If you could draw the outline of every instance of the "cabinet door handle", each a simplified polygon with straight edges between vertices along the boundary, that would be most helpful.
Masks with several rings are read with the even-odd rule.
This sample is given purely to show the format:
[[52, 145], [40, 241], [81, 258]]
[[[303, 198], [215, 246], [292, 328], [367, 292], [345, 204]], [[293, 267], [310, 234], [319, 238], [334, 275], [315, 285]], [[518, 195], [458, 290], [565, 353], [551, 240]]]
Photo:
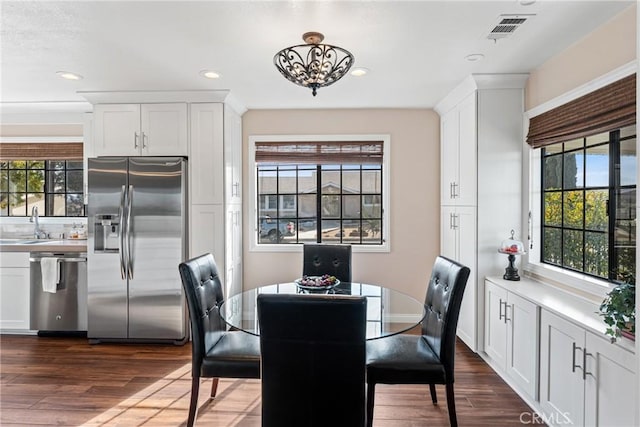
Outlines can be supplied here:
[[137, 149], [139, 144], [138, 143], [139, 136], [137, 132], [134, 132], [134, 148]]
[[453, 190], [452, 198], [457, 198], [458, 196], [458, 191], [457, 193], [456, 189], [458, 186], [458, 184], [454, 182], [452, 184], [452, 192]]
[[[582, 350], [582, 348], [578, 346], [577, 346], [575, 342], [572, 343], [573, 348], [572, 355], [572, 372], [576, 372], [576, 368], [584, 371], [583, 367], [576, 365], [576, 350]], [[583, 354], [583, 361], [585, 360], [584, 357], [585, 357]]]
[[509, 306], [505, 300], [505, 308], [504, 321], [505, 325], [508, 321], [511, 321], [510, 317], [509, 319], [508, 317], [508, 313], [507, 309], [510, 309], [513, 313], [513, 308], [510, 304]]
[[454, 197], [453, 186], [453, 182], [450, 182], [450, 198], [453, 199]]
[[586, 380], [586, 376], [589, 375], [593, 377], [594, 379], [596, 378], [594, 374], [590, 372], [587, 371], [587, 364], [586, 366], [587, 360], [587, 356], [593, 356], [593, 354], [589, 353], [588, 353], [586, 348], [584, 348], [583, 351], [583, 380]]
[[143, 131], [142, 133], [142, 149], [147, 148], [146, 140], [147, 141], [148, 141], [148, 137]]
[[[504, 318], [506, 318], [506, 302], [504, 302], [500, 297], [499, 302], [499, 320], [501, 320]], [[503, 307], [503, 303], [505, 303], [505, 314], [503, 314], [502, 307]]]
[[239, 183], [237, 182], [232, 184], [232, 196], [238, 196], [239, 194]]

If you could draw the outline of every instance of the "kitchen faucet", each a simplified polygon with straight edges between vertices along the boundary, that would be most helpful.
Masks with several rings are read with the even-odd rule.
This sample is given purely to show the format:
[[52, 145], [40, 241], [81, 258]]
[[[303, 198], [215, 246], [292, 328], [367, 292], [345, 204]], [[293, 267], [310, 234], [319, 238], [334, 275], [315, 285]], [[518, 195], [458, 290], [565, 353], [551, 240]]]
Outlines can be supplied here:
[[40, 229], [39, 224], [39, 219], [37, 206], [33, 206], [31, 216], [30, 218], [30, 222], [35, 222], [34, 231], [34, 237], [37, 239], [43, 239], [47, 237], [46, 233], [42, 230]]

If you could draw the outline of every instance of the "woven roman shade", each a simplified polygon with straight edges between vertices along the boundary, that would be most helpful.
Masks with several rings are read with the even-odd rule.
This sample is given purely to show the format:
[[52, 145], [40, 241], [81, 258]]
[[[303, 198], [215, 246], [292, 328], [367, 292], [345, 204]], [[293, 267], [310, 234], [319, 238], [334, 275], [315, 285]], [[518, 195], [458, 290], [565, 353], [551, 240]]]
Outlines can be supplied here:
[[636, 74], [633, 74], [556, 108], [534, 117], [530, 121], [527, 143], [534, 148], [542, 147], [556, 143], [563, 142], [621, 128], [636, 123]]
[[383, 141], [315, 141], [311, 142], [306, 141], [302, 142], [256, 142], [255, 159], [257, 163], [279, 163], [296, 164], [301, 163], [324, 164], [343, 164], [347, 163], [366, 164], [382, 164], [383, 156]]
[[74, 143], [0, 143], [0, 160], [6, 161], [7, 160], [83, 160], [83, 143], [72, 142]]

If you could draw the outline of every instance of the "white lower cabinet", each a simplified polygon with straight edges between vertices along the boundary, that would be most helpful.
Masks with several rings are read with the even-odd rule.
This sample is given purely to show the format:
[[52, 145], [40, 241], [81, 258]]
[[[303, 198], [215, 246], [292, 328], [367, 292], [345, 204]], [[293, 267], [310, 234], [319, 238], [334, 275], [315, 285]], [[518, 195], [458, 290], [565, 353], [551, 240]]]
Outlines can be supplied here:
[[491, 359], [496, 367], [504, 372], [518, 388], [533, 399], [537, 399], [538, 371], [538, 329], [539, 309], [537, 305], [489, 281], [485, 281], [485, 307], [484, 350]]
[[638, 398], [636, 390], [635, 356], [631, 352], [613, 344], [608, 340], [599, 337], [587, 331], [585, 349], [587, 353], [586, 366], [587, 374], [585, 380], [585, 410], [584, 417], [586, 426], [592, 426], [623, 427], [640, 425], [640, 420], [636, 417], [637, 413], [634, 408], [638, 406]]
[[8, 252], [0, 254], [0, 329], [4, 331], [22, 331], [30, 329], [29, 325], [30, 321], [29, 313], [30, 295], [30, 282], [29, 253]]
[[540, 405], [544, 419], [550, 425], [578, 425], [610, 427], [631, 427], [639, 425], [634, 413], [638, 398], [635, 383], [635, 355], [619, 346], [586, 330], [567, 320], [546, 310], [542, 310], [541, 318], [540, 371]]
[[477, 302], [476, 285], [476, 208], [472, 206], [441, 206], [441, 255], [457, 261], [470, 268], [470, 274], [464, 292], [458, 321], [457, 334], [471, 349], [475, 351], [476, 324], [477, 314], [476, 306]]

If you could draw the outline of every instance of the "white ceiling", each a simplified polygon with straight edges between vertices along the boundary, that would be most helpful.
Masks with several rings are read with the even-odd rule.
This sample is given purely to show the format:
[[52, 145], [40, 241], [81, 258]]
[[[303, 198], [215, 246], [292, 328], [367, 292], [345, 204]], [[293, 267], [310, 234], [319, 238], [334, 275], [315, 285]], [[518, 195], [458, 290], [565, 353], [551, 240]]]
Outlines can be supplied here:
[[[250, 109], [300, 108], [431, 108], [470, 73], [528, 73], [631, 5], [634, 1], [538, 1], [528, 7], [515, 0], [495, 1], [157, 1], [98, 2], [2, 1], [1, 6], [1, 103], [6, 106], [46, 102], [86, 102], [77, 91], [178, 90], [228, 89], [241, 104]], [[308, 89], [294, 85], [283, 78], [273, 65], [273, 55], [284, 47], [302, 43], [301, 36], [305, 31], [319, 31], [325, 34], [325, 43], [337, 45], [353, 52], [356, 67], [367, 67], [371, 72], [361, 79], [348, 75], [333, 85], [319, 90], [315, 98]], [[501, 14], [536, 14], [511, 36], [496, 43], [486, 38]], [[64, 81], [54, 73], [63, 70], [84, 75], [81, 81]], [[220, 80], [206, 80], [198, 74], [202, 69], [211, 69], [223, 74]], [[464, 57], [474, 53], [485, 54], [484, 61], [467, 62]]]

